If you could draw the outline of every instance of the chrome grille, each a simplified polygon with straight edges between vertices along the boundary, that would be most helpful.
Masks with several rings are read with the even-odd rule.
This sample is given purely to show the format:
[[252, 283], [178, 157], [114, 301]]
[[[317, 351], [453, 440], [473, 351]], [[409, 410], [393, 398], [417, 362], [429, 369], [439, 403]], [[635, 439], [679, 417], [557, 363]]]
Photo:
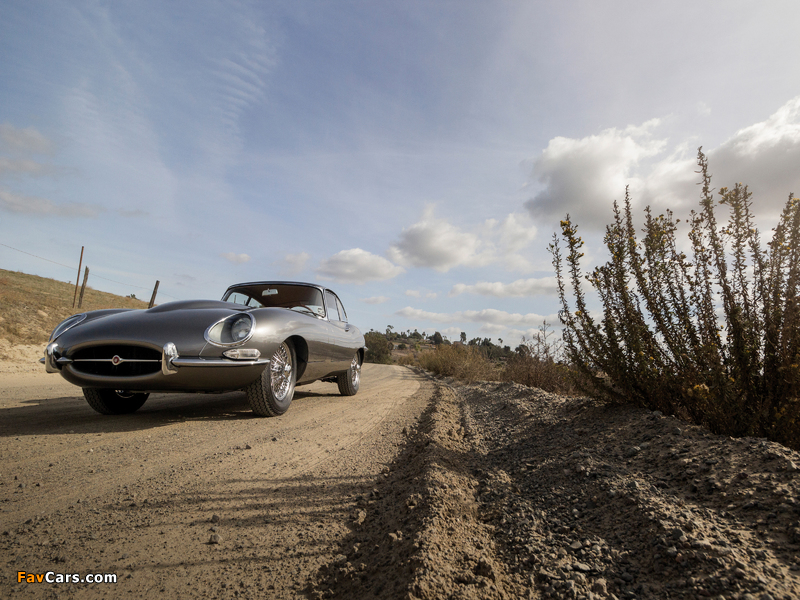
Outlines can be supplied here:
[[89, 374], [102, 376], [125, 377], [150, 374], [160, 371], [161, 367], [161, 355], [160, 351], [145, 347], [128, 345], [101, 345], [79, 350], [70, 356], [73, 368], [78, 371]]

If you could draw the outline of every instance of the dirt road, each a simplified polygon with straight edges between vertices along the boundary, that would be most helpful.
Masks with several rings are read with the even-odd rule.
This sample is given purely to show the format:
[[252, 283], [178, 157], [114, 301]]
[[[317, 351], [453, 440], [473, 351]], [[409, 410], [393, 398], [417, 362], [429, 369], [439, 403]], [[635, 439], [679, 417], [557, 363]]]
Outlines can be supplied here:
[[[491, 600], [552, 598], [561, 600], [638, 599], [794, 600], [800, 596], [800, 454], [766, 440], [718, 436], [669, 416], [628, 405], [606, 405], [587, 398], [565, 397], [514, 384], [481, 382], [465, 386], [401, 367], [366, 365], [358, 396], [339, 397], [333, 384], [317, 384], [300, 390], [289, 412], [279, 419], [254, 419], [243, 394], [155, 396], [135, 415], [111, 418], [94, 414], [73, 388], [56, 377], [23, 371], [3, 373], [0, 369], [0, 598], [270, 598], [430, 600]], [[20, 583], [20, 571], [30, 574], [117, 574], [117, 583]]]
[[[137, 414], [105, 418], [90, 409], [77, 389], [56, 376], [39, 373], [0, 373], [0, 524], [0, 597], [204, 597], [260, 597], [289, 598], [302, 596], [309, 576], [334, 558], [359, 496], [367, 495], [404, 440], [403, 429], [412, 426], [427, 404], [432, 386], [403, 367], [365, 365], [360, 393], [354, 397], [339, 397], [335, 384], [318, 383], [298, 389], [289, 413], [277, 419], [253, 418], [243, 392], [220, 395], [153, 395]], [[117, 574], [117, 583], [30, 583], [17, 581], [20, 570], [30, 574]]]

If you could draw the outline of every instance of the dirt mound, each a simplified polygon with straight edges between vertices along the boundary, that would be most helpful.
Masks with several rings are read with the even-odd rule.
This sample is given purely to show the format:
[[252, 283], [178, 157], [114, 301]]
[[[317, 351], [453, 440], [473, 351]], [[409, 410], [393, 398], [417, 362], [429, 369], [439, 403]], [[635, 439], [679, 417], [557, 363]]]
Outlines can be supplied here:
[[724, 438], [666, 416], [630, 406], [607, 406], [586, 398], [568, 398], [514, 384], [482, 383], [457, 387], [443, 384], [403, 451], [368, 497], [361, 498], [352, 518], [353, 532], [344, 543], [338, 560], [319, 571], [308, 591], [318, 598], [554, 598], [800, 598], [798, 454], [766, 440]]

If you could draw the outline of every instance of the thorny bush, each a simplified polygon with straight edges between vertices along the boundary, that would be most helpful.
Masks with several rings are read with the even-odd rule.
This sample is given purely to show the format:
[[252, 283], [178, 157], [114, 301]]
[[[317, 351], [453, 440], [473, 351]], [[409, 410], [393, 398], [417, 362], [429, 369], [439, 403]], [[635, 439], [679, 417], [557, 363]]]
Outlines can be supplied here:
[[[655, 217], [647, 207], [642, 239], [636, 237], [627, 190], [623, 211], [614, 203], [614, 221], [606, 229], [604, 241], [612, 257], [586, 276], [580, 270], [583, 242], [568, 215], [560, 224], [566, 249], [563, 258], [557, 235], [550, 246], [558, 281], [565, 347], [569, 360], [592, 380], [594, 392], [605, 397], [630, 400], [702, 424], [717, 433], [766, 437], [800, 450], [800, 329], [798, 295], [800, 272], [800, 205], [791, 193], [766, 248], [753, 221], [751, 194], [743, 184], [718, 190], [719, 202], [731, 212], [726, 226], [718, 225], [707, 160], [700, 148], [698, 154], [702, 188], [699, 212], [690, 212], [687, 254], [680, 250], [676, 238], [677, 222], [670, 211]], [[596, 290], [602, 305], [602, 317], [597, 321], [590, 315], [582, 285], [584, 278]], [[573, 311], [566, 286], [572, 288]]]

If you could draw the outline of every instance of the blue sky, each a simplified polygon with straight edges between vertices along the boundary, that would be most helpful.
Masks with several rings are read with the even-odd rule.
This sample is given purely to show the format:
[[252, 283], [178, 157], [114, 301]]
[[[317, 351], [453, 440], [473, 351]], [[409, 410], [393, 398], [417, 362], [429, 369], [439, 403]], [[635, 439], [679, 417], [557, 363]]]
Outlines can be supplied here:
[[93, 288], [145, 297], [159, 278], [159, 300], [218, 297], [231, 282], [288, 278], [326, 283], [340, 294], [353, 322], [365, 330], [387, 327], [503, 339], [512, 345], [558, 311], [547, 244], [567, 211], [587, 238], [587, 259], [604, 260], [599, 243], [613, 203], [629, 184], [638, 210], [647, 204], [686, 213], [697, 201], [694, 155], [701, 144], [708, 153], [717, 186], [750, 183], [762, 229], [768, 230], [789, 192], [800, 193], [800, 5], [796, 2], [556, 2], [211, 2], [0, 1], [0, 267], [74, 281], [82, 244]]

